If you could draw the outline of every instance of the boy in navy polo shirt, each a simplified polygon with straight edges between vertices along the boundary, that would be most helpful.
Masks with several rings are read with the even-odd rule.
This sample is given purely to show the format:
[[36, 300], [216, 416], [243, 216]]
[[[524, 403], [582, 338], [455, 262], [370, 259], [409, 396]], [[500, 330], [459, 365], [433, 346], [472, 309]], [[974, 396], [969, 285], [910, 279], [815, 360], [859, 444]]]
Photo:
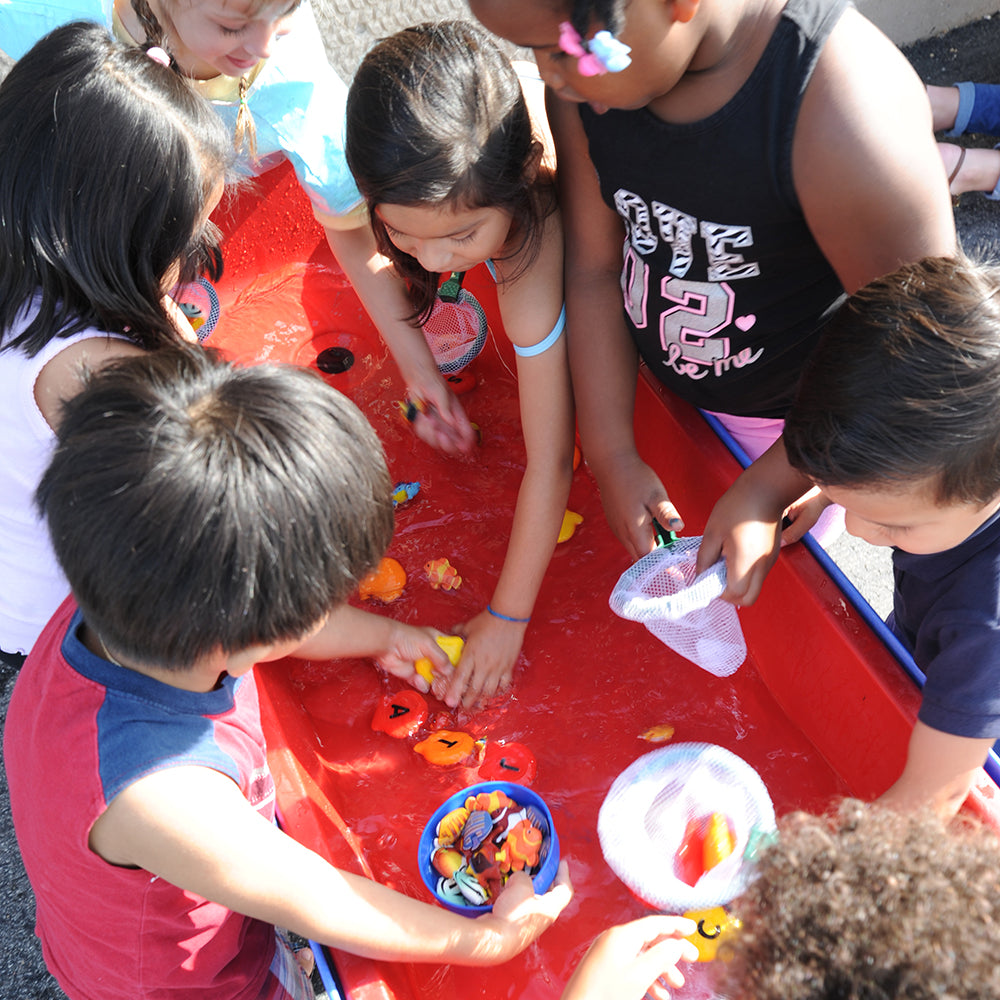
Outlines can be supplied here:
[[383, 668], [416, 683], [412, 660], [424, 655], [446, 670], [434, 633], [351, 607], [344, 601], [381, 556], [392, 533], [390, 481], [378, 439], [354, 404], [304, 369], [268, 366], [238, 369], [200, 352], [170, 349], [130, 358], [102, 370], [65, 408], [55, 452], [36, 495], [73, 593], [41, 633], [18, 678], [7, 715], [4, 750], [15, 829], [37, 901], [37, 927], [47, 964], [71, 1000], [196, 1000], [312, 1000], [311, 986], [276, 925], [354, 953], [390, 960], [493, 964], [518, 953], [549, 925], [570, 898], [565, 866], [550, 893], [535, 897], [529, 877], [511, 880], [489, 915], [472, 921], [330, 865], [274, 826], [274, 792], [259, 715], [253, 664], [294, 654], [322, 660], [337, 656], [375, 656]]
[[829, 324], [802, 377], [795, 404], [788, 415], [783, 440], [790, 464], [816, 482], [829, 499], [845, 507], [847, 530], [872, 544], [893, 546], [894, 608], [888, 622], [927, 677], [904, 771], [881, 800], [904, 809], [928, 803], [946, 815], [958, 810], [1000, 729], [1000, 270], [955, 257], [927, 259], [901, 268], [854, 293]]

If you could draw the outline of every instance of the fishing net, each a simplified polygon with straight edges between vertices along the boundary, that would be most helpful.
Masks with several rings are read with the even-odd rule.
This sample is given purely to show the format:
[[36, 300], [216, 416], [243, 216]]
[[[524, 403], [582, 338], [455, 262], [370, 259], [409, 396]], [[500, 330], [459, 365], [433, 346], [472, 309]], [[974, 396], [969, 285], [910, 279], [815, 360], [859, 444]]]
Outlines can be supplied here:
[[460, 285], [464, 275], [455, 273], [442, 285], [429, 317], [423, 327], [423, 333], [441, 373], [447, 375], [459, 372], [478, 356], [486, 342], [489, 329], [487, 318], [478, 300]]
[[727, 749], [708, 743], [680, 743], [656, 750], [639, 758], [615, 779], [599, 811], [598, 833], [605, 860], [622, 882], [645, 903], [664, 912], [681, 913], [724, 905], [744, 890], [752, 869], [746, 857], [775, 829], [774, 809], [763, 781], [751, 766]]
[[701, 536], [679, 538], [655, 550], [635, 563], [619, 579], [610, 596], [609, 605], [619, 617], [643, 623], [650, 632], [673, 650], [715, 676], [724, 677], [733, 674], [746, 659], [746, 645], [735, 607], [718, 599], [726, 587], [725, 561], [721, 559], [700, 575], [696, 575], [695, 564]]

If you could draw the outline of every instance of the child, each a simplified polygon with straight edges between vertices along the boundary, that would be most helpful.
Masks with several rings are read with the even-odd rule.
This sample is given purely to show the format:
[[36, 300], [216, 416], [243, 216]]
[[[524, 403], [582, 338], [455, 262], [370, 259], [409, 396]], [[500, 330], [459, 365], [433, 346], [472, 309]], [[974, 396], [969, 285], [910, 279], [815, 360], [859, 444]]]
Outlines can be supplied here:
[[266, 366], [238, 369], [214, 361], [201, 350], [153, 352], [110, 365], [65, 407], [56, 452], [39, 488], [38, 501], [72, 590], [29, 655], [11, 697], [3, 746], [15, 829], [37, 900], [37, 926], [47, 963], [72, 1000], [174, 996], [311, 998], [309, 983], [275, 932], [275, 924], [344, 950], [388, 960], [492, 964], [520, 952], [552, 922], [571, 897], [565, 866], [549, 894], [535, 898], [528, 877], [512, 880], [490, 914], [472, 921], [332, 867], [274, 826], [274, 786], [266, 761], [252, 666], [293, 653], [320, 660], [336, 656], [374, 656], [392, 673], [413, 679], [413, 659], [423, 655], [444, 666], [433, 633], [350, 607], [342, 602], [382, 554], [392, 533], [390, 482], [378, 439], [353, 404], [304, 369]]
[[0, 87], [0, 377], [0, 410], [4, 431], [4, 459], [0, 466], [0, 645], [5, 663], [19, 666], [44, 624], [69, 592], [31, 498], [51, 453], [61, 400], [77, 392], [83, 368], [96, 368], [109, 359], [194, 338], [190, 325], [166, 294], [179, 279], [192, 280], [204, 267], [216, 274], [220, 260], [206, 219], [219, 198], [232, 143], [217, 117], [174, 73], [139, 50], [116, 43], [97, 25], [70, 23], [44, 38], [15, 66]]
[[[541, 76], [563, 102], [549, 101], [566, 231], [570, 357], [583, 451], [597, 478], [610, 525], [634, 558], [654, 547], [653, 519], [679, 531], [684, 525], [659, 479], [636, 453], [632, 423], [637, 360], [640, 354], [654, 377], [697, 406], [717, 413], [752, 457], [761, 455], [748, 482], [759, 487], [728, 496], [712, 511], [699, 556], [699, 570], [727, 555], [728, 600], [751, 602], [777, 549], [782, 511], [809, 487], [769, 445], [777, 437], [800, 371], [821, 326], [844, 294], [906, 261], [955, 249], [955, 231], [940, 160], [934, 149], [925, 92], [903, 56], [845, 0], [580, 0], [540, 4], [517, 0], [471, 0], [472, 12], [499, 36], [534, 49]], [[802, 535], [816, 512], [794, 524], [786, 540]]]
[[[993, 84], [977, 84], [970, 82], [962, 82], [950, 87], [927, 85], [927, 91], [932, 111], [932, 126], [935, 132], [943, 132], [949, 138], [959, 137], [967, 132], [974, 132], [995, 135], [1000, 134], [1000, 86]], [[1000, 150], [962, 147], [951, 143], [940, 143], [938, 147], [948, 174], [949, 187], [956, 205], [961, 194], [970, 191], [981, 191], [991, 200], [1000, 200]]]
[[[943, 997], [991, 1000], [1000, 994], [1000, 970], [995, 959], [1000, 940], [1000, 897], [995, 890], [1000, 850], [996, 832], [982, 826], [946, 827], [939, 818], [925, 814], [903, 815], [848, 799], [831, 818], [795, 813], [779, 821], [780, 837], [759, 856], [756, 877], [746, 892], [727, 907], [742, 925], [727, 948], [728, 955], [711, 966], [718, 995], [735, 1000], [862, 1000], [936, 1000]], [[659, 974], [676, 984], [678, 952], [683, 945], [675, 937], [681, 918], [656, 915], [613, 928], [599, 937], [561, 996], [563, 1000], [641, 1000], [648, 982], [651, 997], [668, 997], [653, 980]]]
[[832, 320], [803, 375], [796, 402], [788, 414], [784, 442], [789, 463], [845, 508], [847, 530], [873, 544], [893, 546], [894, 610], [889, 623], [927, 677], [904, 771], [881, 800], [904, 808], [931, 802], [942, 814], [957, 811], [1000, 728], [1000, 399], [1000, 271], [955, 258], [931, 258], [902, 268], [855, 293]]
[[[409, 311], [404, 285], [375, 249], [374, 237], [343, 155], [343, 116], [346, 87], [329, 64], [309, 0], [107, 0], [12, 0], [0, 4], [0, 48], [16, 59], [47, 30], [69, 20], [86, 18], [104, 23], [123, 43], [166, 50], [172, 63], [214, 107], [233, 132], [241, 154], [240, 165], [244, 172], [258, 174], [285, 158], [289, 159], [337, 258], [374, 321], [389, 342], [406, 341], [410, 331], [406, 317]], [[426, 418], [415, 425], [415, 432], [436, 446], [450, 450], [469, 450], [475, 443], [475, 433], [456, 398], [433, 366], [401, 372], [413, 392], [428, 403]]]
[[[562, 300], [562, 235], [552, 187], [540, 170], [542, 144], [535, 138], [516, 72], [485, 32], [469, 22], [456, 21], [410, 28], [378, 44], [363, 60], [347, 97], [347, 159], [366, 201], [379, 245], [409, 285], [413, 316], [425, 319], [432, 307], [441, 272], [463, 271], [485, 261], [496, 277], [501, 318], [515, 351], [521, 419], [527, 457], [504, 566], [488, 606], [459, 630], [468, 640], [446, 700], [467, 705], [508, 685], [540, 585], [562, 524], [572, 471], [574, 429]], [[411, 327], [408, 344], [391, 344], [401, 368], [435, 364], [421, 331]]]

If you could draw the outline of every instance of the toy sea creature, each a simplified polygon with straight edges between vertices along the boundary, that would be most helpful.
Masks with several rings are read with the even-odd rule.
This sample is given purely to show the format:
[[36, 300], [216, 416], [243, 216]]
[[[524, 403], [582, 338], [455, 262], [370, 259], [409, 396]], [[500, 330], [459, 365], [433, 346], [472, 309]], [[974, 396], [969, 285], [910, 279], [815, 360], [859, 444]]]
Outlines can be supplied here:
[[431, 763], [441, 766], [447, 766], [460, 763], [472, 755], [475, 750], [475, 742], [470, 734], [463, 732], [440, 730], [430, 735], [426, 739], [415, 745], [414, 750], [423, 756]]
[[575, 532], [577, 526], [583, 521], [583, 517], [579, 514], [571, 510], [567, 509], [564, 514], [563, 520], [557, 540], [558, 544], [564, 542], [570, 539]]
[[[437, 636], [435, 641], [447, 655], [449, 660], [454, 667], [458, 665], [464, 646], [464, 640], [458, 636]], [[414, 667], [415, 671], [430, 684], [434, 679], [434, 675], [431, 660], [422, 657], [415, 662]]]
[[661, 743], [670, 740], [673, 736], [675, 731], [674, 726], [667, 724], [662, 724], [651, 727], [640, 734], [638, 738], [653, 743]]
[[398, 561], [390, 557], [384, 557], [380, 562], [377, 568], [362, 579], [359, 584], [359, 593], [362, 600], [366, 600], [374, 598], [386, 603], [394, 601], [401, 596], [405, 587], [407, 577], [404, 569]]
[[688, 821], [680, 846], [675, 856], [675, 866], [678, 877], [688, 885], [694, 886], [703, 875], [731, 855], [736, 847], [729, 819], [724, 814], [716, 812], [707, 816], [697, 817]]
[[484, 810], [475, 810], [470, 813], [462, 831], [461, 849], [466, 852], [473, 852], [482, 844], [493, 829], [493, 821], [490, 813]]
[[503, 852], [505, 860], [501, 864], [501, 870], [504, 870], [504, 862], [510, 871], [520, 871], [537, 865], [542, 842], [542, 833], [530, 820], [526, 819], [518, 823], [514, 828], [510, 830], [504, 842]]
[[696, 946], [698, 953], [698, 962], [707, 962], [715, 959], [721, 946], [727, 943], [741, 926], [740, 920], [731, 916], [721, 905], [706, 910], [685, 912], [684, 916], [696, 922], [698, 931], [685, 938]]
[[432, 855], [431, 862], [436, 871], [445, 878], [452, 878], [455, 872], [465, 866], [465, 856], [459, 851], [450, 847], [439, 847]]
[[396, 694], [383, 696], [376, 710], [371, 724], [372, 730], [385, 732], [394, 738], [400, 739], [410, 737], [428, 718], [428, 708], [424, 697], [417, 691], [408, 688]]
[[536, 761], [530, 750], [525, 746], [517, 742], [503, 743], [488, 742], [485, 749], [484, 758], [478, 772], [484, 780], [500, 780], [529, 785], [534, 779], [536, 772]]
[[391, 497], [394, 507], [405, 503], [414, 498], [420, 491], [420, 482], [399, 482], [394, 485], [391, 493]]
[[735, 840], [729, 819], [723, 813], [713, 812], [708, 820], [704, 842], [703, 855], [704, 871], [709, 871], [732, 854], [735, 848]]
[[440, 845], [451, 845], [460, 837], [471, 810], [467, 807], [459, 807], [446, 814], [441, 820], [438, 825], [436, 841]]
[[427, 562], [424, 568], [431, 586], [434, 589], [454, 590], [461, 586], [462, 579], [447, 558], [441, 557]]

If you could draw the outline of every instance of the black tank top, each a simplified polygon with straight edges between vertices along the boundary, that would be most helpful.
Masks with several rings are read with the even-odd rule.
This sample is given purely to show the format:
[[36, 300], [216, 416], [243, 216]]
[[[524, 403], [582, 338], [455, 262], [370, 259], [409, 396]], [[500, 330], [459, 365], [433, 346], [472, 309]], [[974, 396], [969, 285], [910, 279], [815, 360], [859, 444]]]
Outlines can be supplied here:
[[823, 323], [844, 298], [844, 289], [807, 228], [792, 182], [791, 149], [801, 101], [823, 45], [847, 5], [847, 0], [789, 0], [760, 60], [745, 84], [723, 108], [699, 122], [667, 124], [645, 109], [597, 114], [585, 104], [579, 110], [605, 201], [621, 215], [626, 225], [622, 279], [626, 319], [642, 357], [661, 382], [698, 407], [739, 415], [782, 418], [791, 402], [799, 373]]

